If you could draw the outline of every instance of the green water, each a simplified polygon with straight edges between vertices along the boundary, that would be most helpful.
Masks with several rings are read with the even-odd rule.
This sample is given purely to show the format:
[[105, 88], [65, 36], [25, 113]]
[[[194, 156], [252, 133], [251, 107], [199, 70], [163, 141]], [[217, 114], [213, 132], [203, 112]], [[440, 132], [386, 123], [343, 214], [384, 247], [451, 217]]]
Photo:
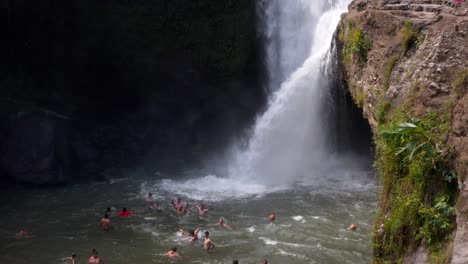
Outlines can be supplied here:
[[[231, 263], [234, 257], [242, 263], [259, 263], [265, 257], [272, 263], [370, 263], [370, 237], [377, 201], [377, 188], [373, 180], [324, 183], [319, 185], [295, 186], [270, 192], [263, 190], [256, 194], [255, 190], [245, 193], [241, 191], [252, 187], [247, 183], [237, 182], [235, 194], [200, 191], [190, 182], [171, 182], [145, 179], [137, 180], [128, 178], [105, 183], [79, 184], [64, 188], [52, 189], [6, 191], [1, 194], [0, 263], [60, 263], [59, 259], [76, 251], [79, 263], [86, 263], [92, 249], [96, 248], [104, 262], [118, 264], [142, 263]], [[201, 198], [210, 209], [207, 218], [201, 218], [194, 212], [182, 217], [176, 217], [168, 202], [180, 194], [183, 200], [193, 204]], [[210, 231], [213, 241], [217, 246], [214, 252], [204, 253], [201, 240], [193, 244], [188, 244], [188, 238], [179, 235], [178, 228], [192, 229], [196, 227]], [[99, 221], [107, 206], [119, 208], [126, 207], [137, 213], [123, 219], [111, 214], [111, 222], [116, 229], [108, 233], [99, 229]], [[162, 213], [147, 210], [148, 203], [144, 198], [148, 191], [152, 191], [161, 204]], [[169, 260], [162, 256], [173, 245], [178, 245], [179, 254], [187, 258], [182, 260]], [[216, 222], [220, 217], [224, 217], [227, 223], [233, 226], [233, 230], [225, 230], [208, 225]], [[32, 233], [33, 237], [15, 241], [15, 230], [25, 229]], [[276, 212], [277, 219], [273, 224], [266, 219], [271, 212]], [[353, 222], [359, 227], [355, 233], [346, 229]], [[216, 189], [216, 178], [207, 181], [214, 184], [212, 188]], [[166, 187], [177, 183], [176, 190]], [[220, 185], [230, 185], [223, 181]]]

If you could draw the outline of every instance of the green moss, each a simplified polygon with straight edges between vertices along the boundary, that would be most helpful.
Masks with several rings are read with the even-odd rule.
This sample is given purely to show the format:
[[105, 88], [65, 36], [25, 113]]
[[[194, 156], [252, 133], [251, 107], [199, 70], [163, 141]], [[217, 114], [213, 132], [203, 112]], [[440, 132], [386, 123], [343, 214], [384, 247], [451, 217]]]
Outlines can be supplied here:
[[417, 45], [420, 39], [420, 35], [418, 31], [414, 30], [413, 31], [414, 26], [414, 22], [411, 20], [407, 20], [403, 23], [403, 27], [400, 33], [403, 45], [403, 55], [405, 55], [410, 48], [412, 46], [416, 44]]
[[442, 243], [439, 243], [435, 245], [430, 247], [430, 253], [429, 258], [428, 260], [429, 264], [449, 264], [451, 260], [453, 245], [453, 235], [449, 237]]
[[393, 70], [400, 57], [398, 56], [392, 56], [388, 61], [385, 67], [384, 73], [383, 76], [383, 86], [385, 91], [387, 91], [389, 87], [390, 81], [390, 77]]
[[353, 94], [353, 98], [355, 102], [358, 107], [363, 108], [367, 99], [366, 93], [360, 88], [358, 87], [357, 86], [354, 90]]

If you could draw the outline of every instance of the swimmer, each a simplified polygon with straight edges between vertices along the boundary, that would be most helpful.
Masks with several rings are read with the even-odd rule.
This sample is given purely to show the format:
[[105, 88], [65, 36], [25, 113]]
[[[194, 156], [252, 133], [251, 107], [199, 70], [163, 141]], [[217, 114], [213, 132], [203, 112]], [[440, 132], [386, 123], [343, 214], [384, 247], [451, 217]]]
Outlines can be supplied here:
[[62, 258], [61, 261], [63, 262], [67, 261], [67, 262], [72, 264], [76, 264], [76, 254], [74, 253], [72, 253], [70, 257]]
[[265, 259], [263, 259], [262, 262], [262, 264], [268, 264], [268, 261]]
[[101, 259], [98, 257], [98, 253], [96, 249], [93, 249], [92, 251], [92, 255], [90, 256], [88, 260], [88, 264], [99, 264], [101, 263]]
[[268, 218], [269, 220], [274, 221], [275, 221], [276, 217], [275, 218], [275, 213], [274, 215], [273, 213], [269, 215]]
[[21, 231], [16, 232], [15, 238], [18, 240], [25, 238], [31, 237], [30, 233], [24, 230], [19, 230]]
[[221, 218], [218, 223], [211, 225], [214, 226], [218, 226], [229, 229], [232, 229], [232, 227], [224, 223], [224, 219]]
[[356, 231], [357, 227], [355, 224], [351, 224], [349, 227], [349, 230], [352, 231]]
[[183, 233], [181, 234], [185, 236], [189, 236], [192, 238], [188, 241], [191, 243], [197, 240], [198, 240], [198, 238], [199, 228], [194, 229], [196, 230], [189, 230], [188, 232], [182, 229], [178, 229]]
[[238, 260], [233, 260], [233, 262], [231, 263], [235, 264], [239, 264]]
[[180, 258], [180, 256], [177, 252], [177, 247], [175, 246], [173, 246], [170, 251], [169, 251], [163, 256], [166, 256], [173, 259], [178, 258]]
[[123, 208], [122, 211], [119, 212], [119, 216], [123, 216], [124, 217], [129, 215], [133, 213], [131, 211], [127, 211], [127, 208]]
[[151, 209], [159, 211], [161, 210], [159, 207], [159, 202], [155, 202], [155, 203], [149, 206], [148, 208]]
[[208, 231], [205, 231], [204, 234], [205, 235], [204, 242], [204, 249], [207, 251], [211, 251], [215, 248], [215, 244], [213, 243], [209, 237], [209, 235], [210, 235]]
[[182, 206], [177, 208], [176, 211], [177, 216], [181, 216], [187, 213], [189, 206], [189, 205], [187, 202], [185, 208]]
[[175, 203], [173, 199], [171, 202], [175, 210], [178, 211], [181, 209], [179, 208], [183, 208], [183, 204], [180, 197], [178, 197]]
[[201, 206], [197, 205], [195, 205], [198, 210], [200, 216], [205, 216], [209, 209], [207, 208], [205, 208], [204, 204], [199, 205]]
[[153, 201], [154, 200], [153, 195], [152, 193], [148, 193], [148, 195], [146, 199], [148, 201]]
[[113, 229], [113, 228], [110, 223], [109, 215], [106, 213], [102, 219], [100, 221], [100, 227], [105, 231], [109, 231]]

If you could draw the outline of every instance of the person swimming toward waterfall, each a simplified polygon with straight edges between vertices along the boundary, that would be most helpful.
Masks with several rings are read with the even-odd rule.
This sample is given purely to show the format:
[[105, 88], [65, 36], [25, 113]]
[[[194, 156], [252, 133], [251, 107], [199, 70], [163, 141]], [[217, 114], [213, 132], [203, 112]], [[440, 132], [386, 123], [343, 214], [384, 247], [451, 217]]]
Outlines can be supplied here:
[[175, 246], [173, 246], [170, 251], [169, 251], [163, 256], [166, 256], [172, 259], [176, 259], [181, 257], [180, 256], [177, 252], [177, 247]]
[[199, 228], [194, 229], [196, 230], [192, 230], [186, 231], [182, 229], [179, 229], [179, 231], [181, 231], [183, 236], [187, 236], [191, 237], [189, 241], [191, 243], [198, 240], [198, 238]]
[[218, 222], [218, 223], [211, 225], [212, 226], [219, 226], [223, 228], [229, 229], [233, 229], [232, 228], [230, 225], [226, 224], [223, 218], [220, 218]]

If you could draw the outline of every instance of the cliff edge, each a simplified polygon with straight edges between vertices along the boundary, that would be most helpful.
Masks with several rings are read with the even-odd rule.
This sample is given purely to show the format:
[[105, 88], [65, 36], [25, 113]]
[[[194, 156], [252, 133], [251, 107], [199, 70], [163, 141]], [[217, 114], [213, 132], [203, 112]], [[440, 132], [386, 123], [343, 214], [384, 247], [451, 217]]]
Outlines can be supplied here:
[[468, 60], [468, 2], [429, 0], [355, 0], [349, 6], [349, 12], [343, 16], [336, 35], [343, 80], [356, 103], [361, 107], [373, 130], [376, 150], [376, 169], [381, 179], [380, 210], [376, 222], [372, 242], [374, 263], [468, 263], [468, 160]]

